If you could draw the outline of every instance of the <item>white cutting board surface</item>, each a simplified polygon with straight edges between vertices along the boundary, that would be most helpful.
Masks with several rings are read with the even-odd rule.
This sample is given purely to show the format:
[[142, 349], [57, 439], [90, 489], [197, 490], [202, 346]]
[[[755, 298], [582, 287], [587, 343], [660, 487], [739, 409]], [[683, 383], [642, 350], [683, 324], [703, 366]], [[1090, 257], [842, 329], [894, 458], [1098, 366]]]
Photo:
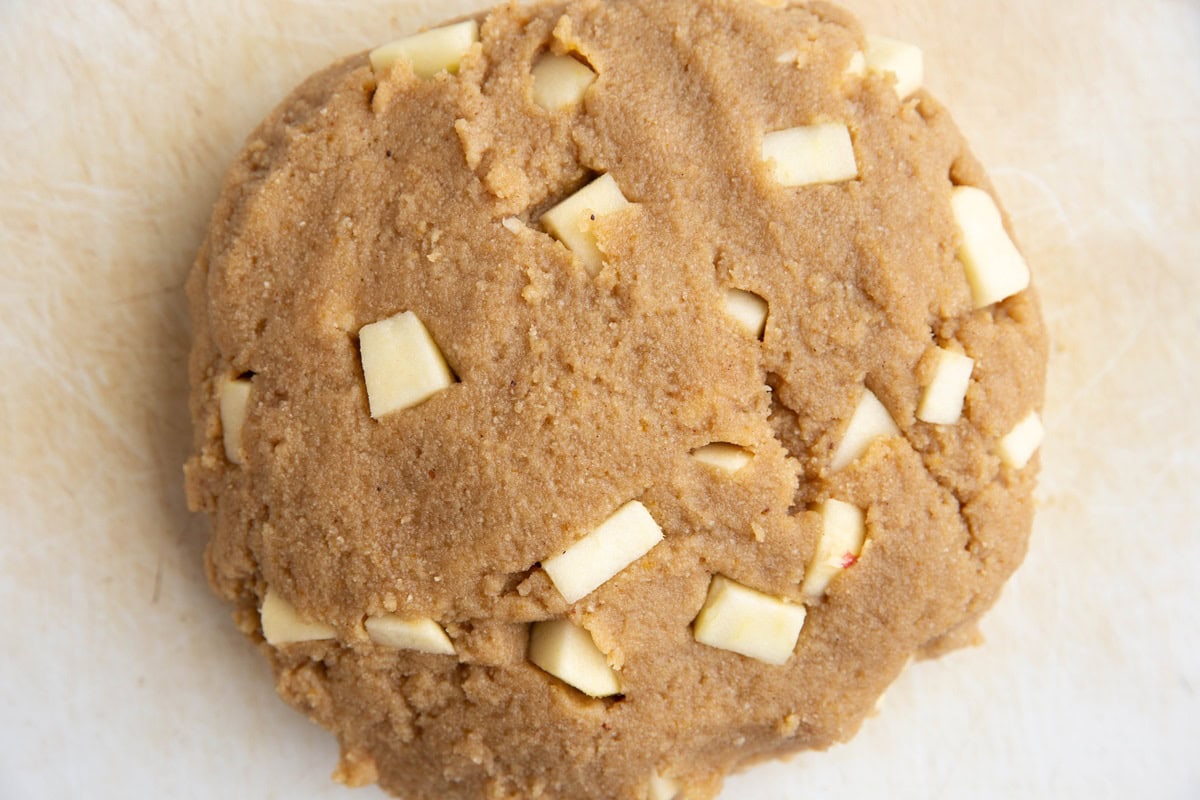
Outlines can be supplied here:
[[[341, 55], [482, 5], [479, 1], [283, 0], [0, 0], [0, 642], [0, 798], [383, 798], [376, 788], [351, 792], [327, 781], [337, 753], [330, 737], [276, 700], [267, 669], [207, 590], [202, 571], [203, 524], [186, 513], [179, 480], [190, 437], [185, 401], [188, 324], [181, 288], [226, 166], [251, 128], [300, 78]], [[1192, 0], [849, 1], [873, 30], [920, 42], [927, 52], [928, 84], [950, 108], [995, 177], [1036, 273], [1053, 339], [1040, 514], [1028, 560], [983, 626], [988, 645], [910, 668], [853, 743], [732, 778], [723, 798], [1200, 798], [1200, 412], [1200, 192], [1200, 6]]]

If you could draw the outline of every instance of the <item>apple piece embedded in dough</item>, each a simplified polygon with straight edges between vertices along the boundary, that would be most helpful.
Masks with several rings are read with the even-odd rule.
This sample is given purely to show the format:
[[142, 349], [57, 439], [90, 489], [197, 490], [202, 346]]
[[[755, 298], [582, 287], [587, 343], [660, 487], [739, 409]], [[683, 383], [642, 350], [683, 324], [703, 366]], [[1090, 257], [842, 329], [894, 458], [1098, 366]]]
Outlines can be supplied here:
[[260, 610], [261, 625], [264, 637], [268, 643], [274, 646], [291, 643], [334, 639], [336, 634], [330, 625], [303, 619], [292, 604], [272, 589], [268, 588]]
[[961, 239], [958, 255], [963, 264], [976, 308], [982, 308], [1005, 299], [1026, 289], [1031, 281], [1029, 268], [1004, 227], [999, 209], [992, 197], [984, 190], [968, 186], [957, 186], [953, 191], [951, 200], [953, 213], [959, 230]]
[[419, 318], [409, 310], [389, 318], [363, 326], [359, 332], [361, 357], [371, 416], [377, 419], [385, 415], [420, 403], [454, 383], [454, 378], [440, 350]]
[[528, 653], [530, 661], [543, 670], [588, 695], [597, 698], [619, 694], [623, 690], [619, 677], [609, 665], [605, 656], [595, 644], [589, 632], [567, 620], [561, 619], [533, 623], [531, 627], [529, 649]]
[[847, 181], [858, 177], [858, 168], [848, 126], [838, 123], [823, 123], [767, 133], [763, 138], [761, 156], [764, 161], [771, 163], [773, 176], [781, 185], [790, 187]]
[[1021, 469], [1026, 466], [1043, 441], [1045, 430], [1037, 411], [1032, 411], [1013, 427], [1010, 432], [999, 440], [998, 451], [1003, 463], [1014, 469]]
[[765, 299], [754, 293], [735, 288], [731, 288], [725, 291], [725, 312], [749, 335], [757, 339], [762, 337], [769, 311], [768, 304]]
[[790, 659], [804, 623], [806, 612], [804, 606], [748, 588], [721, 575], [713, 576], [705, 603], [694, 622], [694, 636], [698, 642], [713, 647], [727, 650], [774, 665], [782, 665]]
[[417, 77], [429, 79], [443, 71], [453, 74], [457, 73], [461, 60], [474, 44], [479, 41], [479, 26], [475, 20], [462, 22], [429, 30], [397, 40], [372, 50], [368, 56], [373, 70], [377, 75], [402, 58], [410, 62]]
[[642, 503], [636, 500], [625, 504], [601, 524], [560, 554], [542, 561], [542, 566], [557, 589], [569, 603], [573, 603], [590, 593], [629, 565], [649, 552], [663, 537], [662, 530]]
[[577, 59], [568, 55], [547, 54], [541, 58], [532, 70], [533, 86], [533, 101], [544, 110], [553, 111], [579, 105], [588, 89], [597, 77], [595, 72]]
[[445, 631], [436, 621], [427, 617], [404, 617], [395, 613], [369, 617], [365, 621], [365, 628], [370, 639], [377, 644], [392, 648], [410, 650], [433, 654], [454, 655], [456, 651]]
[[599, 272], [604, 258], [594, 234], [594, 223], [599, 218], [619, 211], [631, 205], [622, 192], [611, 174], [605, 174], [582, 188], [542, 215], [540, 221], [545, 229], [579, 257], [585, 268], [593, 276]]
[[725, 442], [714, 442], [696, 449], [692, 452], [692, 456], [702, 463], [725, 471], [729, 473], [735, 473], [747, 465], [752, 460], [753, 454], [744, 448], [734, 444]]
[[922, 86], [924, 75], [923, 53], [920, 48], [914, 45], [885, 37], [868, 35], [865, 56], [866, 68], [872, 72], [883, 74], [892, 73], [895, 77], [895, 91], [902, 101]]
[[219, 394], [219, 413], [221, 425], [224, 451], [227, 458], [232, 464], [243, 464], [242, 447], [242, 432], [247, 414], [249, 397], [252, 386], [251, 380], [247, 378], [227, 379], [222, 385]]
[[872, 442], [881, 437], [899, 435], [900, 431], [884, 406], [870, 390], [865, 389], [831, 461], [831, 471], [836, 472], [847, 466], [865, 452]]
[[816, 552], [806, 572], [801, 591], [808, 600], [816, 600], [823, 596], [832, 578], [855, 563], [861, 553], [865, 537], [865, 516], [861, 509], [849, 503], [834, 499], [828, 499], [822, 503], [819, 510], [822, 520], [822, 529]]
[[846, 67], [843, 72], [844, 76], [861, 78], [866, 74], [867, 64], [865, 54], [861, 51], [854, 51], [851, 56]]
[[681, 787], [678, 781], [664, 777], [657, 771], [653, 771], [647, 786], [647, 800], [674, 800], [679, 794]]
[[960, 419], [966, 394], [968, 390], [975, 361], [966, 355], [939, 347], [934, 349], [935, 364], [932, 380], [925, 389], [916, 412], [916, 417], [926, 423], [945, 425], [954, 424]]

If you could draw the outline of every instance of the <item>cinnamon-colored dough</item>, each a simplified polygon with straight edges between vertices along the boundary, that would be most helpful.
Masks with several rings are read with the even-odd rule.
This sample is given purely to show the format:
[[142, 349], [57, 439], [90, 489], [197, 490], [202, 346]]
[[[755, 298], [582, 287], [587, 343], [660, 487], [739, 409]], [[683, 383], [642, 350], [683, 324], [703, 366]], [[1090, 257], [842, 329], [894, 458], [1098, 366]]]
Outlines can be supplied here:
[[[996, 441], [1042, 401], [1047, 344], [1033, 291], [973, 311], [948, 198], [956, 183], [991, 188], [945, 110], [924, 91], [902, 103], [884, 77], [845, 73], [865, 37], [853, 18], [825, 3], [786, 7], [746, 0], [571, 0], [481, 14], [482, 39], [455, 74], [421, 80], [401, 61], [376, 78], [364, 53], [338, 63], [306, 81], [255, 131], [229, 175], [189, 285], [196, 338], [190, 365], [196, 452], [185, 468], [190, 505], [210, 515], [209, 576], [246, 633], [262, 643], [258, 610], [269, 586], [307, 618], [333, 625], [337, 639], [262, 647], [273, 663], [281, 696], [336, 733], [344, 753], [336, 777], [352, 785], [376, 780], [401, 798], [644, 798], [653, 772], [678, 780], [690, 799], [715, 796], [724, 774], [754, 761], [850, 738], [909, 658], [965, 643], [1027, 547], [1036, 464], [1014, 471], [995, 456]], [[795, 603], [821, 528], [816, 504], [831, 496], [866, 508], [867, 547], [810, 609], [792, 659], [777, 667], [696, 642], [691, 627], [715, 573]], [[420, 316], [458, 380], [422, 404], [377, 419], [370, 418], [356, 335], [360, 327], [407, 310]], [[592, 593], [569, 607], [538, 566], [635, 498], [661, 526], [665, 540]], [[860, 178], [830, 185], [781, 188], [759, 156], [764, 132], [824, 121], [848, 124]], [[594, 701], [527, 661], [529, 623], [565, 616], [585, 627], [619, 672], [624, 695]], [[634, 207], [599, 224], [606, 265], [595, 278], [537, 223], [540, 214], [602, 172], [612, 175]], [[945, 427], [916, 421], [931, 346], [955, 343], [977, 362], [961, 421]], [[531, 102], [531, 64], [543, 51], [574, 52], [599, 74], [580, 107], [548, 113]], [[828, 463], [865, 384], [903, 430], [834, 475]], [[388, 649], [368, 639], [363, 617], [388, 612], [434, 618], [447, 630], [457, 656]], [[223, 450], [218, 395], [224, 380], [253, 376], [239, 466]], [[727, 287], [752, 291], [770, 303], [764, 336], [756, 342], [722, 310]], [[734, 475], [698, 462], [690, 452], [713, 441], [738, 443], [755, 457]]]

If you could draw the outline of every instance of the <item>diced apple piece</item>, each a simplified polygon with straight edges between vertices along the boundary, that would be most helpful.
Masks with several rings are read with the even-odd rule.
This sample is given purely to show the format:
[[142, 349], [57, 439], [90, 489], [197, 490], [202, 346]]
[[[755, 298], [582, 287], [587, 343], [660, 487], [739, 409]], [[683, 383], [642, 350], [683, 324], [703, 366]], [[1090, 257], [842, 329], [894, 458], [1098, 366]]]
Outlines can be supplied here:
[[837, 472], [850, 464], [866, 451], [872, 442], [881, 437], [899, 435], [900, 431], [884, 406], [870, 390], [865, 389], [832, 459], [831, 470]]
[[553, 111], [581, 104], [585, 93], [597, 77], [595, 72], [575, 58], [568, 55], [547, 54], [541, 58], [532, 70], [533, 84], [533, 99], [536, 104], [547, 111]]
[[274, 646], [291, 643], [332, 639], [336, 637], [332, 627], [326, 624], [303, 619], [292, 604], [272, 589], [268, 587], [260, 612], [261, 624], [264, 637], [268, 643]]
[[222, 431], [224, 452], [228, 460], [234, 464], [242, 464], [242, 432], [247, 414], [249, 397], [252, 386], [251, 380], [246, 378], [228, 379], [222, 384], [219, 395], [219, 413]]
[[865, 56], [866, 68], [872, 72], [883, 74], [891, 73], [896, 77], [895, 90], [901, 100], [905, 99], [922, 86], [924, 75], [923, 53], [920, 48], [914, 45], [885, 37], [868, 35]]
[[696, 449], [692, 454], [698, 461], [730, 473], [735, 473], [747, 465], [752, 459], [752, 454], [746, 449], [734, 444], [723, 442], [715, 442]]
[[455, 649], [444, 629], [432, 619], [427, 617], [405, 617], [395, 614], [368, 617], [365, 621], [365, 627], [370, 639], [377, 644], [392, 648], [410, 650], [433, 654], [454, 655]]
[[739, 327], [749, 335], [755, 338], [761, 338], [764, 331], [769, 309], [766, 301], [757, 294], [734, 288], [729, 288], [725, 294], [725, 312], [736, 321]]
[[958, 186], [952, 192], [952, 210], [961, 235], [961, 242], [958, 256], [964, 265], [967, 279], [971, 288], [975, 307], [982, 308], [1025, 290], [1030, 282], [1030, 271], [1025, 261], [1005, 229], [999, 209], [990, 194], [976, 187]]
[[864, 53], [860, 51], [855, 51], [851, 56], [843, 74], [848, 77], [862, 77], [866, 74], [867, 62]]
[[543, 226], [547, 231], [578, 256], [590, 275], [598, 274], [603, 262], [603, 255], [599, 248], [593, 230], [595, 221], [600, 217], [620, 211], [630, 205], [611, 174], [605, 174], [590, 183], [542, 215], [540, 219]]
[[678, 781], [663, 777], [659, 772], [654, 771], [651, 775], [647, 788], [647, 800], [674, 800], [679, 794], [681, 787]]
[[801, 591], [808, 600], [815, 600], [823, 596], [832, 578], [841, 571], [853, 565], [861, 553], [865, 537], [865, 520], [863, 511], [854, 505], [834, 499], [829, 499], [821, 504], [822, 531], [815, 554], [807, 569]]
[[781, 185], [790, 187], [847, 181], [858, 177], [858, 168], [848, 126], [838, 123], [825, 123], [766, 133], [762, 144], [762, 160], [772, 163], [774, 177]]
[[595, 644], [589, 632], [567, 620], [552, 620], [534, 623], [531, 628], [529, 651], [530, 661], [543, 670], [588, 695], [597, 698], [618, 694], [623, 690], [619, 677], [609, 665], [605, 656]]
[[934, 348], [935, 354], [934, 374], [930, 383], [925, 389], [916, 413], [917, 418], [928, 423], [945, 425], [954, 424], [960, 419], [966, 394], [970, 384], [970, 378], [974, 368], [974, 360], [964, 354], [942, 348]]
[[462, 58], [479, 39], [479, 29], [477, 21], [470, 20], [433, 29], [397, 40], [371, 51], [369, 58], [373, 71], [378, 74], [402, 58], [411, 62], [414, 73], [421, 78], [431, 78], [443, 71], [453, 74], [457, 73]]
[[998, 451], [1002, 461], [1011, 468], [1019, 470], [1026, 466], [1043, 441], [1045, 430], [1039, 415], [1034, 410], [1016, 424], [1010, 432], [999, 440]]
[[409, 310], [388, 318], [365, 326], [359, 330], [361, 357], [371, 416], [377, 419], [385, 415], [420, 403], [454, 383], [454, 378], [440, 350], [419, 318]]
[[804, 623], [806, 612], [803, 606], [753, 590], [718, 574], [712, 580], [705, 603], [694, 623], [694, 636], [698, 642], [713, 647], [728, 650], [774, 665], [782, 665], [790, 659]]
[[542, 566], [558, 590], [569, 603], [575, 602], [590, 593], [629, 565], [649, 552], [663, 537], [662, 530], [642, 503], [636, 500], [625, 504], [604, 522], [560, 554], [542, 561]]

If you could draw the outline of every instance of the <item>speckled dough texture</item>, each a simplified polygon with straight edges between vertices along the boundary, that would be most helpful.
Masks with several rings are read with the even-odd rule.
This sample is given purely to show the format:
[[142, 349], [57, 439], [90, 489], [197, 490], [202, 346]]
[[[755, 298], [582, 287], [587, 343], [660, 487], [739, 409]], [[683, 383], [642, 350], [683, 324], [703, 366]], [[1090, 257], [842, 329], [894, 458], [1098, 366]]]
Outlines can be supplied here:
[[[777, 6], [745, 0], [575, 0], [499, 9], [479, 16], [482, 37], [457, 72], [423, 80], [402, 62], [376, 76], [363, 52], [308, 79], [253, 133], [228, 178], [189, 284], [195, 339], [190, 366], [196, 452], [185, 467], [189, 502], [212, 519], [207, 561], [211, 583], [271, 660], [281, 697], [336, 733], [343, 755], [335, 776], [352, 786], [375, 781], [401, 798], [647, 798], [653, 773], [675, 779], [689, 799], [715, 797], [725, 774], [760, 760], [848, 739], [908, 660], [973, 641], [976, 623], [1023, 557], [1033, 515], [1034, 462], [1019, 471], [1000, 462], [996, 442], [1043, 399], [1046, 338], [1032, 289], [975, 311], [961, 261], [949, 194], [955, 185], [991, 186], [944, 109], [923, 90], [903, 103], [882, 76], [845, 74], [865, 35], [853, 18], [829, 4]], [[696, 642], [692, 626], [714, 574], [795, 603], [821, 531], [818, 503], [834, 497], [866, 510], [867, 542], [857, 563], [834, 578], [822, 600], [812, 602], [792, 658], [779, 667]], [[423, 403], [373, 420], [369, 413], [357, 331], [405, 310], [419, 315], [458, 380]], [[578, 602], [568, 605], [539, 566], [634, 498], [645, 505], [665, 535], [656, 547]], [[856, 180], [794, 188], [778, 186], [760, 155], [763, 133], [823, 121], [848, 124], [860, 173]], [[622, 695], [593, 700], [528, 661], [529, 623], [565, 617], [586, 628], [622, 679]], [[605, 172], [634, 205], [596, 224], [605, 264], [595, 277], [537, 223], [542, 212]], [[937, 426], [916, 420], [933, 345], [953, 345], [976, 361], [961, 421]], [[599, 74], [580, 106], [550, 113], [531, 102], [531, 66], [541, 53], [574, 51]], [[368, 638], [363, 619], [386, 612], [430, 617], [446, 628], [456, 656], [386, 648]], [[834, 474], [829, 462], [865, 386], [879, 398], [901, 430]], [[333, 625], [335, 639], [270, 646], [262, 638], [259, 613], [268, 586], [306, 617]], [[218, 397], [223, 382], [239, 375], [252, 380], [239, 466], [225, 457]], [[761, 342], [723, 312], [727, 287], [754, 291], [770, 304]], [[691, 451], [714, 441], [738, 443], [755, 457], [733, 475], [696, 461]]]

